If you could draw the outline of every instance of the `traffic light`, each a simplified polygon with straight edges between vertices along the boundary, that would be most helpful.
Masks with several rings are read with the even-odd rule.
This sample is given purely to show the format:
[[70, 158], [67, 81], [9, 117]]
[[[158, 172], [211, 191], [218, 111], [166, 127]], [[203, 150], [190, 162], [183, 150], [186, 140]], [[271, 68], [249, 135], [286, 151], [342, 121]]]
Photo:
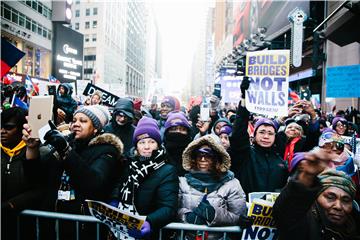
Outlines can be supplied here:
[[52, 20], [53, 22], [57, 22], [65, 24], [70, 24], [72, 17], [72, 12], [71, 8], [72, 6], [73, 0], [61, 0], [59, 1], [53, 1], [52, 4]]

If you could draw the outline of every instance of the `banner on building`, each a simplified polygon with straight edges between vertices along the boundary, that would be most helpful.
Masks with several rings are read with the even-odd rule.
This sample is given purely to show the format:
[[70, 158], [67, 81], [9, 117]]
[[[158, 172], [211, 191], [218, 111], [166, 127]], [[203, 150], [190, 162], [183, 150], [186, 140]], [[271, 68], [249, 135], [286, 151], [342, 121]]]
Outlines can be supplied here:
[[134, 239], [128, 235], [128, 230], [135, 229], [139, 230], [143, 224], [147, 216], [134, 215], [127, 212], [122, 211], [119, 209], [105, 203], [99, 201], [87, 200], [86, 199], [91, 215], [95, 217], [108, 226], [113, 232], [116, 236], [120, 235], [124, 238], [121, 239]]
[[105, 90], [94, 85], [90, 83], [88, 83], [83, 92], [83, 95], [86, 96], [91, 96], [95, 91], [99, 91], [102, 92], [102, 103], [105, 105], [112, 107], [114, 107], [119, 97]]
[[289, 50], [269, 50], [267, 51], [248, 52], [246, 58], [246, 74], [250, 79], [250, 86], [246, 93], [246, 108], [251, 112], [271, 116], [287, 116], [288, 112], [288, 92], [289, 84], [288, 80], [289, 74], [289, 59], [290, 57]]
[[339, 98], [355, 98], [360, 97], [360, 90], [359, 86], [360, 78], [360, 65], [352, 65], [348, 66], [326, 67], [326, 97]]
[[276, 240], [278, 236], [278, 231], [275, 227], [275, 223], [272, 214], [273, 205], [275, 201], [279, 194], [280, 193], [262, 192], [255, 193], [249, 193], [250, 206], [248, 209], [248, 216], [254, 220], [253, 225], [243, 230], [242, 240]]

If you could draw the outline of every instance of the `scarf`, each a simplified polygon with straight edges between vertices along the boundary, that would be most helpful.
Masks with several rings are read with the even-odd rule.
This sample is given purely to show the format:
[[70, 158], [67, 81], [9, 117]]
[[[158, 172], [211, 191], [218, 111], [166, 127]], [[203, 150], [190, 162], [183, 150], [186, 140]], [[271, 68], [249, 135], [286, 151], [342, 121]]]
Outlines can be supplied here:
[[284, 155], [283, 159], [288, 162], [289, 170], [290, 172], [290, 164], [292, 160], [294, 155], [294, 151], [295, 145], [301, 138], [302, 137], [297, 137], [293, 139], [292, 139], [290, 143], [286, 144], [286, 146]]
[[135, 157], [133, 161], [130, 162], [129, 167], [129, 175], [127, 179], [124, 183], [120, 191], [120, 203], [118, 207], [123, 210], [130, 212], [134, 214], [138, 214], [134, 206], [133, 207], [134, 201], [134, 194], [137, 189], [145, 179], [155, 171], [160, 168], [165, 164], [165, 149], [160, 149], [152, 152], [152, 156], [147, 158], [143, 157]]
[[206, 188], [208, 193], [210, 193], [217, 190], [218, 189], [225, 183], [233, 179], [234, 177], [234, 173], [230, 171], [228, 171], [221, 176], [220, 178], [215, 175], [214, 173], [195, 171], [190, 171], [190, 173], [185, 174], [185, 177], [189, 185], [197, 190], [204, 193]]
[[20, 153], [21, 149], [25, 147], [26, 145], [26, 144], [22, 139], [18, 144], [17, 146], [12, 149], [8, 148], [4, 146], [0, 143], [1, 148], [11, 159], [14, 156], [18, 155]]

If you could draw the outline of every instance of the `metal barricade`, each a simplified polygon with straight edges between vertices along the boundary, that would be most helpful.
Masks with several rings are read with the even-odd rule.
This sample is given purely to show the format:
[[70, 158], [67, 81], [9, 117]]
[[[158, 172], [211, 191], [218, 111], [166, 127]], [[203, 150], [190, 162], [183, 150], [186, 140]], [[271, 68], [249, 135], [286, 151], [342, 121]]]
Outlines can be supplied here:
[[[74, 221], [76, 225], [76, 239], [79, 240], [79, 226], [80, 222], [96, 223], [96, 239], [99, 240], [100, 238], [100, 227], [101, 221], [92, 216], [79, 215], [62, 213], [41, 211], [33, 210], [25, 210], [21, 212], [21, 215], [34, 217], [36, 222], [36, 239], [39, 239], [39, 219], [42, 218], [55, 219], [56, 237], [57, 240], [59, 239], [59, 233], [58, 229], [59, 221], [64, 220], [70, 221]], [[239, 233], [239, 236], [242, 231], [239, 226], [215, 227], [210, 227], [203, 225], [196, 225], [192, 224], [178, 223], [174, 222], [167, 225], [164, 228], [160, 229], [159, 236], [159, 240], [162, 240], [163, 234], [164, 229], [180, 231], [180, 240], [184, 239], [185, 231], [198, 231], [202, 232], [202, 239], [205, 240], [205, 232], [215, 232], [222, 233], [224, 239], [226, 239], [228, 233]], [[18, 220], [18, 225], [19, 227], [19, 218]], [[20, 230], [18, 227], [18, 232], [18, 234]]]

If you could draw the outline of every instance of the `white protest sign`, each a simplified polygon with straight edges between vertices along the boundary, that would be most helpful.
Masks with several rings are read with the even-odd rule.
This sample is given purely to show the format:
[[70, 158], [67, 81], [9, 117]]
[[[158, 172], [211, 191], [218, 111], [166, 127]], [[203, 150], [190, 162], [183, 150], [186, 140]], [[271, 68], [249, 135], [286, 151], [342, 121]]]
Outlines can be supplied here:
[[278, 231], [275, 227], [275, 223], [273, 217], [272, 218], [273, 201], [276, 196], [271, 196], [271, 201], [268, 201], [260, 199], [254, 199], [250, 205], [248, 212], [248, 216], [254, 220], [253, 225], [243, 230], [242, 240], [276, 240], [278, 236]]
[[288, 112], [288, 91], [289, 85], [288, 81], [289, 73], [289, 50], [269, 50], [265, 51], [248, 52], [246, 58], [246, 74], [250, 79], [250, 86], [246, 93], [246, 108], [251, 112], [267, 115], [276, 116], [287, 116]]

